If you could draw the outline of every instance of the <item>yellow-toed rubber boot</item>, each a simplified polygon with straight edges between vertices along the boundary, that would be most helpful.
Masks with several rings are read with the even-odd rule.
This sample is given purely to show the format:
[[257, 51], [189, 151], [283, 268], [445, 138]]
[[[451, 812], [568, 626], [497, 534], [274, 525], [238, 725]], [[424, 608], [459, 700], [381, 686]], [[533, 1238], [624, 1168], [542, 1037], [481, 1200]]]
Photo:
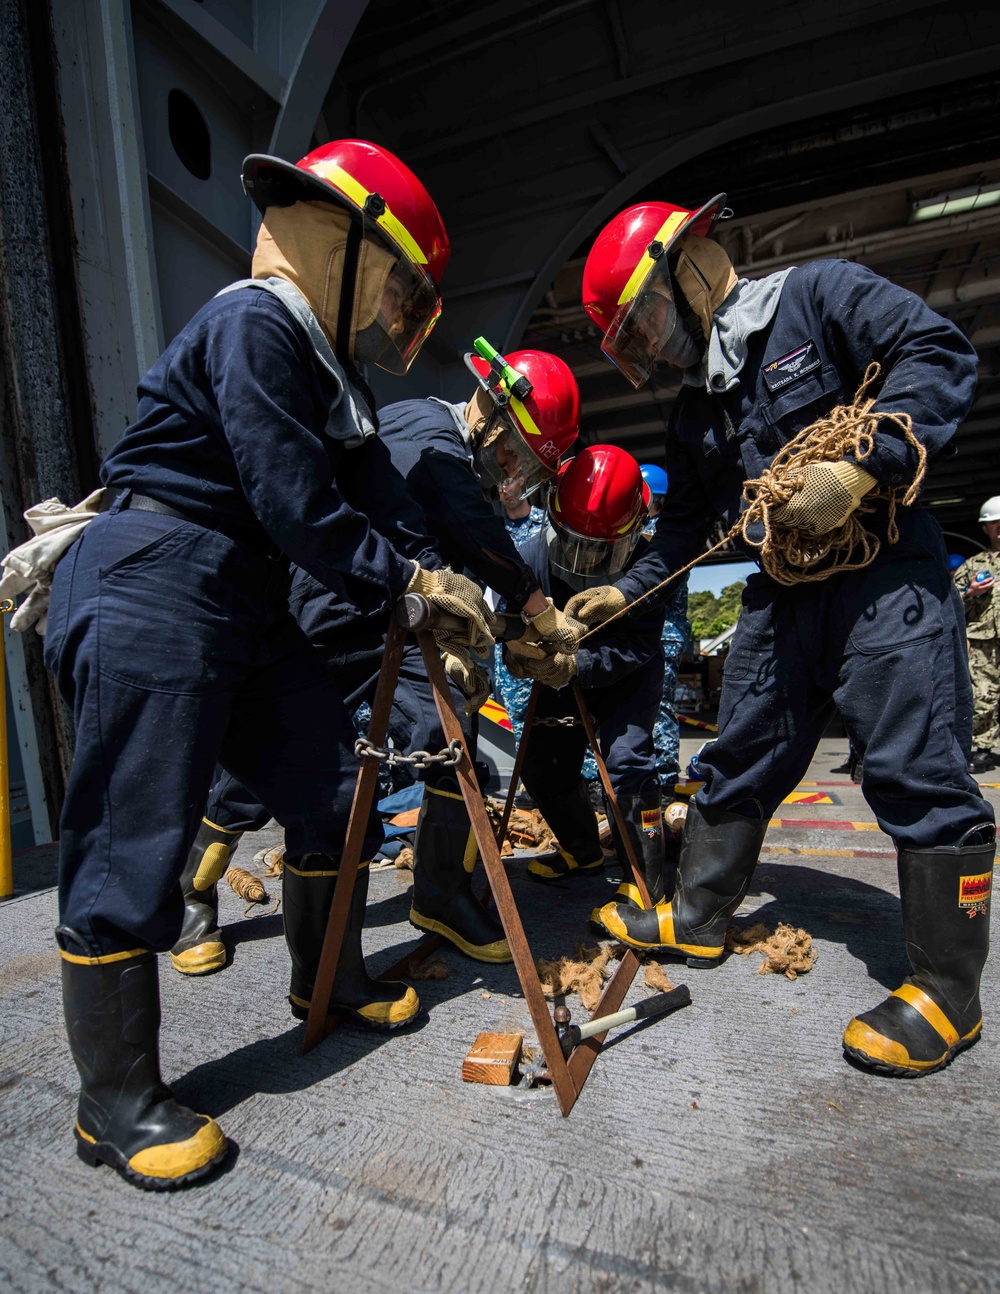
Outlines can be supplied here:
[[456, 780], [449, 777], [439, 786], [425, 785], [414, 841], [414, 878], [410, 922], [420, 930], [439, 934], [464, 954], [478, 961], [497, 964], [508, 963], [513, 959], [501, 924], [495, 913], [486, 910], [473, 891], [471, 879], [478, 853], [467, 811]]
[[995, 847], [995, 831], [991, 824], [970, 832], [958, 846], [898, 850], [898, 869], [906, 946], [912, 972], [902, 986], [872, 1010], [851, 1019], [842, 1043], [847, 1056], [868, 1068], [893, 1077], [919, 1077], [945, 1067], [957, 1053], [975, 1043], [981, 1034], [980, 978], [988, 956], [991, 886]]
[[652, 949], [685, 959], [690, 967], [705, 968], [716, 966], [724, 955], [727, 924], [747, 893], [767, 827], [767, 820], [700, 806], [696, 797], [689, 807], [677, 873], [677, 887], [671, 902], [664, 901], [647, 910], [619, 903], [609, 903], [600, 910], [597, 919], [608, 934], [634, 949]]
[[193, 1183], [211, 1172], [228, 1154], [228, 1142], [216, 1122], [179, 1104], [161, 1080], [158, 1053], [160, 1015], [157, 964], [154, 954], [142, 949], [97, 955], [78, 934], [64, 926], [56, 931], [61, 950], [64, 1011], [71, 1050], [82, 1081], [75, 1132], [79, 1157], [88, 1165], [108, 1164], [134, 1185], [147, 1190], [170, 1190]]
[[[626, 831], [653, 906], [673, 894], [675, 865], [668, 866], [668, 862], [659, 787], [653, 786], [635, 795], [618, 795], [618, 805], [624, 821]], [[633, 876], [626, 849], [620, 839], [613, 814], [608, 813], [616, 854], [625, 875], [617, 887], [614, 903], [641, 909], [644, 905], [640, 891]], [[610, 934], [602, 922], [600, 907], [591, 912], [590, 924], [603, 934]]]
[[[293, 1017], [305, 1020], [309, 1009], [338, 873], [337, 859], [312, 853], [307, 860], [312, 867], [305, 869], [290, 863], [286, 855], [282, 876], [284, 927], [292, 964], [289, 1000]], [[367, 1027], [382, 1030], [396, 1029], [411, 1022], [421, 1010], [416, 990], [404, 983], [371, 980], [366, 971], [361, 944], [368, 888], [369, 873], [367, 861], [359, 867], [353, 893], [351, 908], [328, 1011], [345, 1013]]]
[[558, 848], [553, 852], [531, 860], [527, 867], [527, 873], [534, 880], [545, 883], [601, 874], [604, 869], [604, 855], [600, 842], [596, 816], [585, 780], [581, 777], [570, 790], [553, 793], [547, 786], [532, 784], [531, 793], [537, 807], [558, 841]]
[[203, 975], [224, 968], [227, 958], [226, 949], [218, 925], [218, 885], [244, 833], [229, 831], [203, 819], [191, 849], [180, 881], [184, 895], [185, 911], [181, 935], [171, 951], [171, 960], [175, 970], [187, 975]]

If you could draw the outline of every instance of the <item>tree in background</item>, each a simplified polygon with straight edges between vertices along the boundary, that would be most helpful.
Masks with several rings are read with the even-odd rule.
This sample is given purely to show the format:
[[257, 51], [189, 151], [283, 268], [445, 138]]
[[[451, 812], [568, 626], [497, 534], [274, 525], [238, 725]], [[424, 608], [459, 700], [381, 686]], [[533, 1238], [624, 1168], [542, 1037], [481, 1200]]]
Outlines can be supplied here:
[[718, 596], [710, 592], [691, 593], [689, 597], [688, 612], [695, 641], [706, 638], [714, 638], [736, 623], [741, 609], [741, 596], [746, 582], [741, 580], [724, 587]]

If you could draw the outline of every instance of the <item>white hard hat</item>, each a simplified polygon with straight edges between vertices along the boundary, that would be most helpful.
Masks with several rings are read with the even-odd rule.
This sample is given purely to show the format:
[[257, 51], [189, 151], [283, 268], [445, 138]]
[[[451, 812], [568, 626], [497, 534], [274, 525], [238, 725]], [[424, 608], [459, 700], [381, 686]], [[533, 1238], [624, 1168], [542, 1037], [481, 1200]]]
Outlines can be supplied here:
[[1000, 495], [992, 497], [985, 501], [980, 510], [979, 519], [980, 523], [1000, 521]]

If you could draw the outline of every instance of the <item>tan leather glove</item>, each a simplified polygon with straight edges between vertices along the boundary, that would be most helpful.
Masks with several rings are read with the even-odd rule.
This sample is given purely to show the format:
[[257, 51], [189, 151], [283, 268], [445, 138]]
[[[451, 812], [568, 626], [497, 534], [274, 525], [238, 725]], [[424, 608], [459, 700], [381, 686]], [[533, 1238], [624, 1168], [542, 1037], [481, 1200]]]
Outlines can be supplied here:
[[585, 590], [573, 595], [566, 604], [565, 613], [568, 617], [584, 622], [587, 626], [591, 627], [601, 624], [626, 606], [627, 598], [616, 586], [606, 585]]
[[877, 479], [851, 461], [809, 463], [803, 471], [803, 487], [788, 502], [774, 511], [774, 521], [782, 527], [799, 530], [810, 535], [823, 535], [843, 524], [864, 498], [877, 484]]
[[546, 609], [534, 616], [526, 618], [527, 628], [526, 632], [519, 641], [523, 643], [545, 643], [549, 648], [549, 654], [554, 654], [558, 651], [567, 652], [575, 652], [586, 627], [582, 622], [570, 619], [564, 612], [557, 609], [550, 598]]
[[504, 662], [508, 671], [514, 678], [536, 680], [557, 689], [563, 687], [577, 675], [578, 668], [575, 654], [561, 653], [550, 655], [544, 653], [538, 657], [529, 657], [519, 656], [511, 651], [513, 643], [504, 643]]
[[564, 687], [577, 675], [578, 669], [576, 655], [567, 653], [557, 653], [556, 655], [548, 657], [534, 665], [534, 677], [545, 685], [557, 689]]
[[466, 715], [476, 714], [488, 698], [490, 693], [489, 680], [485, 670], [475, 662], [468, 652], [444, 650], [441, 654], [446, 674], [467, 699], [464, 706]]
[[466, 577], [447, 568], [427, 572], [415, 563], [415, 573], [405, 592], [421, 593], [438, 610], [463, 619], [466, 623], [462, 629], [434, 629], [434, 638], [441, 650], [469, 651], [482, 657], [495, 644], [492, 632], [493, 617], [478, 586]]

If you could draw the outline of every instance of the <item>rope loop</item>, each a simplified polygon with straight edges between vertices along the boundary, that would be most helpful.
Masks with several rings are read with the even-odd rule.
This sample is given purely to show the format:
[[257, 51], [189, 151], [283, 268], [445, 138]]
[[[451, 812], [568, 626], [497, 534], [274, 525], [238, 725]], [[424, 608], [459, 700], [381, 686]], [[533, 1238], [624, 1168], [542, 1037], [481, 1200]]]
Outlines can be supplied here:
[[[779, 451], [761, 477], [744, 482], [743, 497], [747, 506], [722, 540], [582, 636], [584, 642], [738, 538], [759, 552], [759, 562], [766, 575], [785, 586], [826, 579], [833, 574], [863, 569], [873, 561], [880, 548], [879, 538], [864, 526], [862, 518], [874, 512], [874, 500], [888, 501], [887, 543], [898, 543], [897, 506], [910, 507], [917, 499], [926, 474], [927, 451], [913, 433], [910, 414], [874, 411], [876, 397], [868, 393], [881, 374], [881, 364], [871, 361], [850, 405], [837, 406], [808, 426]], [[818, 536], [778, 523], [773, 515], [805, 486], [804, 468], [814, 463], [839, 461], [850, 458], [861, 467], [872, 453], [881, 424], [894, 423], [917, 456], [917, 471], [907, 487], [881, 487], [870, 492], [840, 526]], [[752, 538], [751, 531], [764, 533], [761, 539]]]

